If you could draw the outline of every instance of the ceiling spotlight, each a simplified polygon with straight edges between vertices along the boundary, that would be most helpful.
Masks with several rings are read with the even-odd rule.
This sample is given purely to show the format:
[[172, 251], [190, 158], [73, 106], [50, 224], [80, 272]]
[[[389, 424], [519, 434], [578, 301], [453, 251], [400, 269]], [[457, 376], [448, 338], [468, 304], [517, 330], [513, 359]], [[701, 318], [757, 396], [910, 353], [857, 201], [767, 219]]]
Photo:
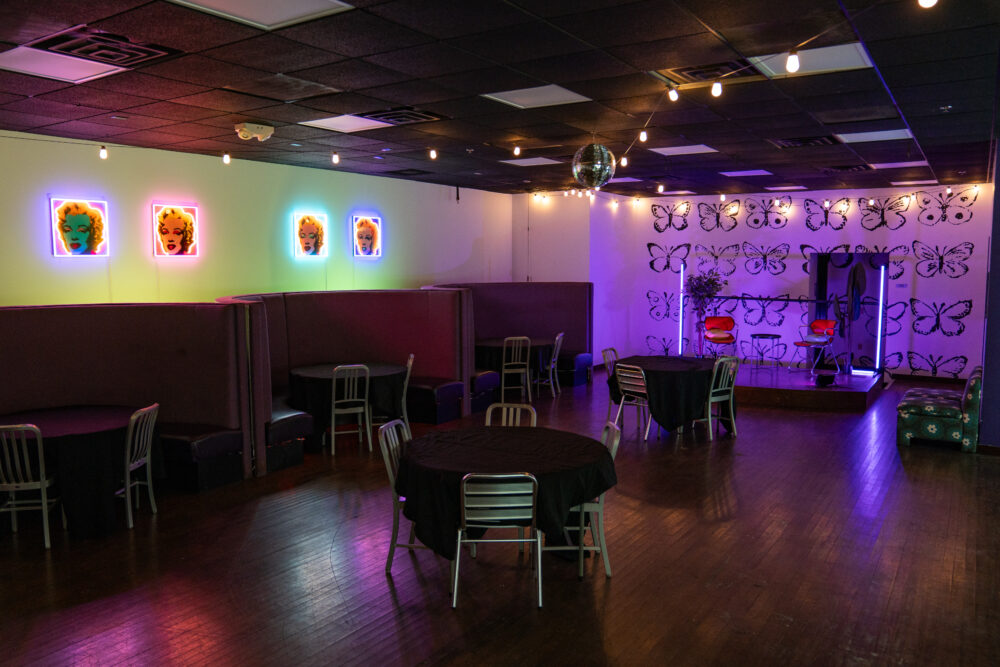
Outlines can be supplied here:
[[668, 92], [668, 97], [671, 102], [675, 102], [679, 99], [679, 95], [678, 91], [675, 87], [671, 87]]
[[928, 9], [933, 7], [937, 4], [937, 0], [918, 0], [918, 4], [921, 8]]
[[222, 157], [222, 159], [223, 163], [227, 165], [230, 164], [231, 160], [230, 154], [226, 153], [224, 153]]
[[661, 183], [659, 186], [658, 184], [657, 191], [658, 193], [662, 193], [664, 191], [664, 187]]
[[433, 160], [437, 159], [438, 155], [436, 149], [430, 149], [429, 152], [429, 158]]
[[796, 51], [792, 49], [787, 57], [785, 66], [787, 73], [794, 73], [798, 71], [800, 67], [799, 57]]
[[620, 162], [620, 163], [622, 167], [626, 167], [628, 164], [628, 159], [626, 156], [622, 156]]
[[646, 130], [642, 130], [639, 134], [639, 141], [642, 142], [646, 142], [648, 137]]
[[721, 81], [716, 80], [711, 87], [711, 94], [713, 97], [717, 97], [721, 96], [722, 92], [722, 86]]
[[340, 157], [338, 153], [334, 152], [331, 157], [331, 160], [332, 164], [339, 164], [340, 160]]
[[521, 154], [521, 150], [520, 146], [515, 146], [513, 150], [513, 154], [514, 156], [518, 156]]
[[108, 158], [108, 152], [105, 146], [101, 145], [99, 152], [99, 155], [100, 159], [105, 160]]

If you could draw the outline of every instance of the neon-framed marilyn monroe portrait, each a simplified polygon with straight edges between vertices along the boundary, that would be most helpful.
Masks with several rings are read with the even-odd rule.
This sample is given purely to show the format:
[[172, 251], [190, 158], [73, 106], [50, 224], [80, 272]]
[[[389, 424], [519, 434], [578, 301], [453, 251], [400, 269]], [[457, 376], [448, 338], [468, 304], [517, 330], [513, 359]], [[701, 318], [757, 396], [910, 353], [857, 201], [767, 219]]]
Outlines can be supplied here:
[[168, 203], [152, 203], [152, 223], [154, 256], [160, 257], [181, 256], [198, 256], [198, 206], [190, 204]]
[[381, 256], [382, 248], [382, 222], [380, 217], [367, 215], [354, 215], [352, 219], [351, 227], [355, 257], [366, 258], [377, 258]]
[[50, 211], [53, 255], [57, 257], [92, 256], [109, 256], [109, 244], [108, 203], [103, 201], [56, 197], [50, 197]]
[[326, 234], [327, 222], [327, 215], [320, 213], [304, 213], [296, 212], [292, 217], [294, 254], [296, 258], [303, 257], [326, 257], [328, 253], [328, 246]]

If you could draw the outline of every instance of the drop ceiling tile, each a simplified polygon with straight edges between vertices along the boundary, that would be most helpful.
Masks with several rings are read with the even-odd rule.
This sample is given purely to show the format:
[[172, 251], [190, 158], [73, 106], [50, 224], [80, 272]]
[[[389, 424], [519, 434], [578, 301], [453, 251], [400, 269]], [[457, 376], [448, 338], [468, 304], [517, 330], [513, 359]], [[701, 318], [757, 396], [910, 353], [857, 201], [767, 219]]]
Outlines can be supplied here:
[[349, 91], [392, 84], [412, 78], [408, 75], [378, 66], [358, 59], [354, 59], [323, 66], [292, 72], [293, 76], [331, 86], [343, 91]]
[[117, 128], [126, 128], [131, 130], [148, 129], [172, 124], [170, 120], [137, 114], [131, 110], [121, 112], [107, 113], [87, 118], [87, 122], [103, 124]]
[[60, 134], [64, 133], [68, 136], [93, 138], [97, 139], [101, 139], [132, 132], [131, 128], [114, 127], [103, 124], [75, 120], [47, 126], [47, 129], [54, 133]]
[[0, 106], [13, 102], [28, 99], [24, 96], [14, 94], [0, 93]]
[[416, 45], [432, 41], [430, 36], [411, 30], [396, 23], [388, 21], [364, 11], [348, 11], [276, 31], [273, 34], [349, 57], [361, 57]]
[[220, 111], [216, 110], [169, 102], [158, 102], [152, 104], [131, 108], [129, 112], [177, 121], [193, 121], [220, 115]]
[[[664, 83], [644, 72], [621, 76], [580, 81], [575, 82], [573, 86], [575, 91], [592, 99], [616, 99], [656, 95], [663, 96], [667, 89]], [[663, 102], [667, 101], [664, 96]]]
[[437, 77], [453, 73], [488, 67], [490, 63], [472, 55], [441, 43], [425, 44], [366, 57], [363, 61], [417, 77]]
[[254, 109], [245, 113], [245, 116], [267, 122], [292, 123], [297, 123], [314, 120], [323, 116], [317, 110], [308, 108], [293, 104], [278, 104]]
[[515, 5], [497, 0], [478, 0], [471, 2], [464, 0], [447, 0], [430, 4], [422, 0], [398, 0], [372, 6], [369, 12], [399, 24], [404, 25], [439, 39], [447, 39], [471, 33], [478, 33], [525, 22], [530, 19], [528, 15], [518, 10]]
[[189, 137], [168, 132], [161, 129], [152, 129], [148, 130], [141, 130], [129, 133], [118, 135], [115, 140], [116, 142], [129, 143], [142, 142], [138, 145], [166, 145], [188, 141]]
[[237, 84], [242, 81], [253, 80], [267, 75], [262, 70], [245, 67], [209, 58], [199, 55], [187, 55], [163, 63], [151, 65], [143, 69], [144, 73], [200, 85], [219, 88]]
[[709, 32], [702, 32], [662, 40], [624, 44], [620, 46], [609, 48], [608, 52], [640, 70], [647, 71], [675, 68], [709, 65], [737, 60], [741, 55]]
[[214, 90], [206, 92], [177, 98], [173, 100], [178, 104], [229, 112], [237, 112], [260, 108], [267, 106], [273, 106], [274, 101], [254, 96], [223, 90]]
[[[167, 133], [184, 137], [202, 139], [222, 136], [226, 131], [222, 128], [204, 124], [191, 122], [191, 123], [172, 124], [161, 126], [159, 129]], [[229, 131], [235, 133], [234, 127], [230, 127]]]
[[481, 94], [535, 87], [545, 84], [543, 80], [517, 71], [511, 68], [501, 67], [492, 67], [434, 77], [426, 80], [430, 83], [461, 91], [468, 94]]
[[419, 105], [464, 97], [463, 93], [453, 89], [419, 80], [411, 80], [399, 83], [362, 90], [365, 95], [369, 93], [374, 97], [403, 106]]
[[156, 1], [90, 24], [91, 28], [127, 37], [131, 41], [157, 44], [187, 52], [195, 52], [263, 34], [260, 30], [238, 23], [167, 2]]
[[517, 64], [517, 69], [530, 76], [536, 77], [550, 83], [563, 84], [576, 81], [636, 74], [637, 70], [608, 54], [597, 50], [590, 50], [571, 54], [525, 61]]
[[[21, 44], [61, 31], [80, 24], [88, 24], [107, 16], [121, 12], [146, 3], [149, 0], [96, 0], [85, 2], [36, 0], [31, 2], [8, 2], [0, 3], [0, 40]], [[27, 16], [24, 11], [26, 5], [31, 7], [31, 13]]]
[[325, 65], [345, 59], [345, 56], [310, 46], [269, 33], [206, 51], [201, 55], [241, 66], [251, 65], [255, 68], [275, 73], [283, 73]]
[[677, 5], [656, 0], [647, 0], [622, 6], [565, 16], [553, 19], [554, 24], [594, 45], [604, 47], [631, 44], [638, 39], [649, 41], [672, 38], [704, 32], [705, 28], [695, 17]]
[[104, 90], [142, 97], [147, 97], [162, 100], [169, 100], [177, 97], [195, 94], [209, 90], [209, 88], [155, 76], [137, 71], [129, 71], [88, 82], [79, 86], [100, 90]]
[[131, 95], [93, 88], [85, 85], [78, 85], [37, 96], [36, 99], [72, 104], [80, 104], [95, 108], [106, 110], [118, 110], [155, 102], [155, 99]]
[[451, 40], [447, 42], [452, 46], [501, 64], [514, 63], [526, 59], [526, 54], [530, 54], [530, 59], [563, 55], [587, 50], [592, 46], [555, 27], [539, 21], [531, 22]]
[[38, 95], [73, 86], [65, 82], [25, 75], [5, 70], [0, 70], [0, 90], [7, 93], [28, 96]]
[[3, 108], [8, 111], [29, 114], [33, 114], [66, 120], [77, 119], [104, 113], [105, 109], [100, 109], [81, 105], [67, 104], [60, 102], [46, 100], [39, 98], [29, 98], [5, 104]]
[[340, 93], [317, 97], [304, 100], [299, 104], [306, 108], [316, 109], [325, 113], [317, 114], [316, 118], [321, 118], [332, 115], [357, 115], [391, 108], [393, 105], [387, 101], [356, 93]]

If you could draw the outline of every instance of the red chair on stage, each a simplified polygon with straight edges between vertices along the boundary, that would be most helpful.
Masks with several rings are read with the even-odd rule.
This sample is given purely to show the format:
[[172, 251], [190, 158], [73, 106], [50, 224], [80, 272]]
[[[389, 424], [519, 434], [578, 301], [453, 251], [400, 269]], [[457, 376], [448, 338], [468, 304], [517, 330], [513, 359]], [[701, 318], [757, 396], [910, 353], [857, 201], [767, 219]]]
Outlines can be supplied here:
[[704, 321], [704, 339], [716, 346], [732, 345], [734, 355], [736, 354], [737, 326], [733, 318], [728, 316], [707, 316]]
[[[836, 330], [839, 322], [834, 319], [818, 319], [813, 321], [808, 325], [804, 325], [800, 327], [801, 340], [793, 342], [796, 347], [811, 349], [818, 349], [819, 351], [810, 370], [811, 375], [815, 375], [816, 367], [825, 356], [826, 351], [832, 347]], [[830, 355], [834, 360], [838, 375], [841, 371], [837, 357], [831, 351]]]

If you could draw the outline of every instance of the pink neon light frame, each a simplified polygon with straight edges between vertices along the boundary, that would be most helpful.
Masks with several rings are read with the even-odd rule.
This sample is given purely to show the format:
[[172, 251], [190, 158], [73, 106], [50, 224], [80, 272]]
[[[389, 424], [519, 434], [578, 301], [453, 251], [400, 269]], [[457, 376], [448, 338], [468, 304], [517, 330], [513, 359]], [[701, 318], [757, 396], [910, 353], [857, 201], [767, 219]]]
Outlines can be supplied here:
[[[153, 254], [157, 257], [198, 257], [200, 248], [199, 237], [199, 212], [197, 204], [186, 203], [152, 202], [152, 234]], [[164, 244], [159, 229], [159, 217], [163, 211], [169, 209], [178, 209], [185, 217], [185, 223], [191, 222], [191, 239], [186, 251], [182, 250], [175, 253], [171, 252]]]

